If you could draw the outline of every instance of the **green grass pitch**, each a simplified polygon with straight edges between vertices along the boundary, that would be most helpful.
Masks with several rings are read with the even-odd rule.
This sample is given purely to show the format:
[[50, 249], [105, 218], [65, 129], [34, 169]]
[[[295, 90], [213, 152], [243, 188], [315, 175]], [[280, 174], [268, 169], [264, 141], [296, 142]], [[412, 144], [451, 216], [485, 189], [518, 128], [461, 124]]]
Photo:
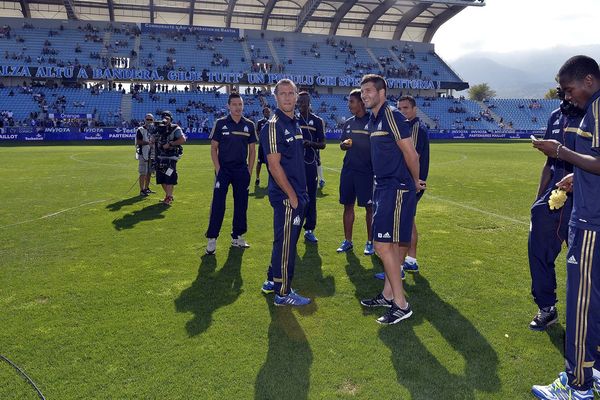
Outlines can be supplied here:
[[[549, 384], [563, 368], [562, 345], [564, 330], [564, 254], [557, 261], [561, 324], [542, 334], [526, 328], [536, 309], [531, 299], [526, 247], [530, 205], [534, 199], [544, 158], [527, 143], [433, 143], [428, 191], [419, 205], [417, 220], [420, 233], [419, 258], [422, 274], [409, 274], [404, 285], [415, 315], [400, 324], [384, 328], [374, 321], [382, 311], [362, 309], [358, 298], [375, 295], [382, 285], [371, 276], [382, 269], [377, 259], [361, 255], [365, 239], [364, 210], [357, 209], [354, 253], [336, 254], [335, 250], [343, 238], [338, 188], [342, 151], [332, 142], [322, 154], [327, 183], [318, 200], [317, 246], [299, 242], [294, 288], [315, 300], [311, 306], [301, 309], [274, 308], [271, 298], [259, 293], [270, 255], [272, 236], [272, 212], [266, 193], [266, 170], [260, 189], [250, 188], [248, 251], [229, 249], [232, 205], [230, 199], [215, 257], [204, 256], [213, 178], [208, 145], [187, 145], [180, 166], [180, 185], [176, 188], [174, 205], [168, 209], [157, 203], [162, 192], [144, 199], [137, 197], [137, 186], [127, 192], [137, 175], [132, 145], [0, 147], [2, 192], [0, 215], [0, 352], [22, 367], [50, 399], [528, 399], [531, 384]], [[0, 361], [0, 399], [36, 399], [35, 393], [11, 367]]]

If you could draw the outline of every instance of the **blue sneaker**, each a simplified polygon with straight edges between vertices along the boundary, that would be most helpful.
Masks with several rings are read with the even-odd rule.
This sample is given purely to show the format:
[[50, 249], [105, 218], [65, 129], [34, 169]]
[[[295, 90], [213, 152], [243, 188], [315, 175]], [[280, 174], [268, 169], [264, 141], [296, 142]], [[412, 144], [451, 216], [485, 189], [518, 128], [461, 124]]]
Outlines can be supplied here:
[[594, 395], [592, 389], [585, 391], [579, 391], [572, 388], [568, 385], [568, 380], [566, 372], [561, 372], [556, 380], [551, 384], [546, 386], [536, 385], [532, 386], [532, 391], [533, 395], [540, 399], [549, 400], [594, 400]]
[[262, 293], [267, 294], [273, 293], [275, 288], [274, 282], [272, 281], [266, 280], [263, 284], [261, 289]]
[[[377, 279], [381, 280], [385, 280], [385, 273], [383, 272], [379, 273], [374, 274], [374, 277]], [[402, 280], [405, 280], [405, 273], [403, 269], [401, 271], [401, 276]]]
[[290, 291], [289, 295], [284, 296], [280, 296], [276, 294], [275, 297], [274, 304], [277, 306], [294, 306], [298, 307], [307, 305], [311, 303], [311, 299], [304, 297], [293, 291]]
[[326, 183], [325, 180], [320, 180], [319, 183], [319, 188], [322, 189], [324, 188], [322, 187], [324, 187]]
[[317, 243], [318, 241], [318, 240], [315, 235], [314, 235], [312, 230], [306, 230], [304, 236], [305, 240], [310, 241], [308, 242]]
[[372, 242], [373, 241], [367, 241], [365, 245], [364, 251], [364, 255], [373, 255], [374, 253], [374, 246]]
[[405, 261], [402, 265], [403, 270], [409, 272], [419, 272], [419, 266], [417, 262], [413, 263], [409, 263]]
[[350, 241], [346, 240], [345, 239], [337, 249], [336, 251], [339, 253], [344, 252], [346, 252], [353, 248], [353, 243]]

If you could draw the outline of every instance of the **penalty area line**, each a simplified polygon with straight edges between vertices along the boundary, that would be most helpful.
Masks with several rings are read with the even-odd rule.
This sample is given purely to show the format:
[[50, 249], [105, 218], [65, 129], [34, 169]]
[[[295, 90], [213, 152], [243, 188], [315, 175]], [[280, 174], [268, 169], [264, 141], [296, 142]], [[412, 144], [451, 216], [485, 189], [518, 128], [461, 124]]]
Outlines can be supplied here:
[[[504, 215], [485, 210], [475, 207], [437, 196], [431, 194], [427, 194], [427, 197], [442, 202], [471, 211], [486, 215], [492, 217], [502, 219], [516, 224], [528, 226], [529, 222], [517, 219]], [[340, 173], [342, 169], [333, 168], [322, 166], [324, 169]]]
[[0, 229], [2, 229], [10, 227], [28, 223], [50, 218], [57, 215], [79, 208], [89, 205], [95, 204], [107, 201], [106, 198], [102, 200], [98, 200], [85, 203], [72, 207], [64, 209], [36, 218], [15, 223], [2, 226], [0, 226]]

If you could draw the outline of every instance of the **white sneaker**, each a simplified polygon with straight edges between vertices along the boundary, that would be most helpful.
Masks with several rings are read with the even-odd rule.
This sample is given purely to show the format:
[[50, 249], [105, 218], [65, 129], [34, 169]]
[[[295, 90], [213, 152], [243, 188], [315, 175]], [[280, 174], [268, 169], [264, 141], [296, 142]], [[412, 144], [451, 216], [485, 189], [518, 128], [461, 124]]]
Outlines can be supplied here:
[[249, 248], [250, 246], [241, 235], [236, 238], [238, 239], [232, 239], [231, 244], [233, 247], [244, 248]]
[[215, 253], [216, 249], [216, 243], [217, 239], [215, 238], [208, 238], [208, 241], [206, 249], [206, 253], [207, 255], [211, 255]]

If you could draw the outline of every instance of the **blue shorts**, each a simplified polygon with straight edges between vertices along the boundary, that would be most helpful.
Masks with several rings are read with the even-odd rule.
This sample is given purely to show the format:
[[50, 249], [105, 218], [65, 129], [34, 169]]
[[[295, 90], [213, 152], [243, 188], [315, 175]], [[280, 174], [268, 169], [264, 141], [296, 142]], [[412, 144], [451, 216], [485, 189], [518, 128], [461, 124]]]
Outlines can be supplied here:
[[343, 168], [340, 176], [339, 199], [340, 204], [349, 205], [353, 205], [357, 199], [358, 206], [365, 207], [372, 204], [373, 188], [373, 175], [369, 173], [358, 172]]
[[376, 188], [373, 195], [373, 221], [372, 228], [374, 241], [393, 243], [401, 243], [408, 244], [411, 242], [412, 230], [416, 207], [416, 194], [414, 190], [389, 189], [380, 189]]
[[[425, 190], [422, 190], [416, 194], [416, 204], [418, 205], [419, 202], [423, 196], [423, 195], [425, 192]], [[417, 209], [416, 205], [415, 208], [415, 214], [416, 216]]]
[[261, 145], [260, 143], [258, 146], [258, 153], [257, 162], [261, 164], [266, 164], [266, 158]]

